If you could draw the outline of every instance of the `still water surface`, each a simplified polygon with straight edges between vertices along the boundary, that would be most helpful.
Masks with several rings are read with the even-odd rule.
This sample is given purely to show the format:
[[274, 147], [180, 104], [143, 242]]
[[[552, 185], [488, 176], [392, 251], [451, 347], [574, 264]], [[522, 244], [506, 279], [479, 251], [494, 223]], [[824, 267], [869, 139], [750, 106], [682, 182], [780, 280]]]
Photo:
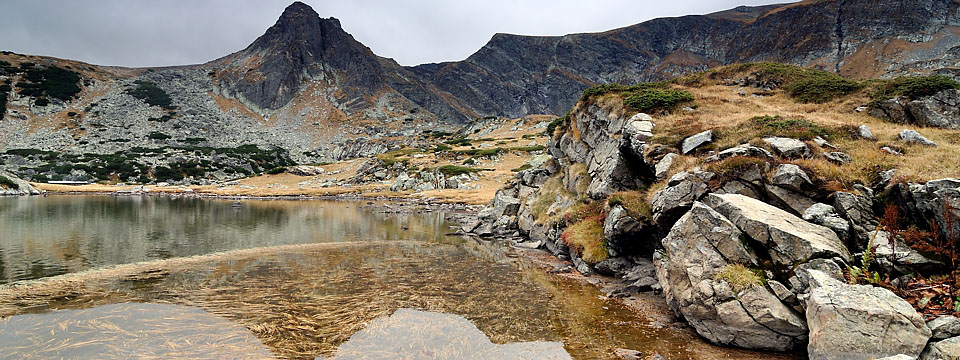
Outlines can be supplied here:
[[[501, 245], [446, 235], [453, 226], [442, 212], [404, 214], [384, 213], [359, 202], [309, 201], [247, 201], [237, 208], [232, 201], [153, 197], [56, 196], [0, 199], [0, 278], [8, 284], [0, 286], [0, 358], [73, 357], [78, 354], [97, 354], [99, 358], [187, 356], [191, 358], [261, 358], [265, 355], [281, 358], [399, 358], [405, 354], [432, 354], [439, 358], [486, 358], [480, 354], [527, 354], [520, 358], [611, 359], [614, 348], [630, 348], [672, 359], [711, 359], [770, 358], [771, 354], [759, 354], [710, 346], [684, 328], [656, 321], [664, 316], [647, 316], [603, 297], [593, 286], [552, 275]], [[227, 332], [208, 341], [193, 341], [197, 329]], [[391, 357], [381, 351], [406, 350]]]

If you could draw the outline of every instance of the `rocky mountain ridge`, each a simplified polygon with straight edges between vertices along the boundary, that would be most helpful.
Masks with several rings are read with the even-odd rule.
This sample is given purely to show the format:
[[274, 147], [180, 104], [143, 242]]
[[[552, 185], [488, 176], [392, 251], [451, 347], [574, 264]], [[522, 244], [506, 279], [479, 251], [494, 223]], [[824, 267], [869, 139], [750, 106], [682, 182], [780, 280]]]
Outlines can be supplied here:
[[[97, 66], [66, 60], [9, 53], [0, 54], [0, 84], [5, 112], [0, 125], [0, 150], [25, 149], [49, 152], [104, 155], [144, 148], [174, 152], [254, 145], [267, 152], [279, 147], [296, 163], [317, 163], [376, 154], [400, 147], [426, 145], [432, 131], [452, 132], [482, 116], [518, 117], [537, 113], [562, 114], [575, 103], [585, 88], [600, 83], [632, 83], [694, 72], [723, 64], [760, 59], [818, 67], [847, 74], [875, 76], [915, 72], [948, 71], [958, 66], [960, 4], [950, 0], [888, 1], [846, 0], [842, 1], [814, 1], [758, 7], [743, 7], [716, 14], [659, 19], [601, 33], [543, 37], [496, 34], [486, 46], [464, 61], [406, 67], [378, 56], [343, 30], [336, 18], [321, 18], [310, 6], [297, 2], [287, 8], [276, 23], [246, 49], [202, 65], [144, 69], [128, 69]], [[37, 71], [65, 70], [79, 77], [79, 92], [62, 99], [24, 88], [51, 85], [53, 80], [30, 81]], [[19, 166], [23, 159], [15, 158], [6, 166]], [[160, 161], [163, 166], [177, 159]]]

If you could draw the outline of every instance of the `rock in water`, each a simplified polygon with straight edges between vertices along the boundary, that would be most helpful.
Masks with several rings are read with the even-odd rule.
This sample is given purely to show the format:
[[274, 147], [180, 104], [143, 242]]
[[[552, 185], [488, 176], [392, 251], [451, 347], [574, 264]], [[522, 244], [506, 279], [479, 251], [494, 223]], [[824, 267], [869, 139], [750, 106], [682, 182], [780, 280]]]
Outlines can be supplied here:
[[811, 360], [830, 359], [862, 359], [867, 360], [902, 354], [911, 355], [914, 359], [920, 355], [931, 336], [931, 331], [926, 325], [921, 315], [916, 312], [910, 304], [886, 289], [870, 286], [845, 284], [818, 270], [809, 270], [812, 288], [807, 303], [806, 319], [810, 330], [808, 353]]
[[28, 183], [6, 172], [0, 171], [0, 196], [40, 195], [40, 192]]

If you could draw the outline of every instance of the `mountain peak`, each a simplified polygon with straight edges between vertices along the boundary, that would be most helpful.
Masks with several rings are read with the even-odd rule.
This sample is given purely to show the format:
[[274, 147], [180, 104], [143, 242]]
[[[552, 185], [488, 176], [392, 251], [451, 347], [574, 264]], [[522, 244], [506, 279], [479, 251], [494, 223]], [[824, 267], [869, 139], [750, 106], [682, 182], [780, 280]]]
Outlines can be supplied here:
[[313, 8], [306, 4], [297, 0], [287, 7], [286, 7], [279, 20], [280, 21], [287, 21], [304, 18], [311, 19], [319, 17], [319, 15]]

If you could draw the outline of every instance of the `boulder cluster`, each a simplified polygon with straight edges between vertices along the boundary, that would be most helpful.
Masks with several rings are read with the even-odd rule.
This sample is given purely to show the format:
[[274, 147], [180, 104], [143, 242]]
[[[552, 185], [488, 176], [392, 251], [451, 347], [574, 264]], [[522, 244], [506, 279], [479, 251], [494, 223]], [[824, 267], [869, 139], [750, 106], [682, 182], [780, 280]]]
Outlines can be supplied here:
[[[669, 175], [677, 159], [715, 141], [710, 130], [688, 137], [675, 149], [649, 143], [656, 124], [647, 114], [624, 114], [619, 107], [580, 103], [570, 115], [569, 130], [555, 133], [548, 148], [551, 157], [540, 166], [520, 172], [464, 230], [483, 236], [520, 237], [521, 246], [544, 249], [570, 262], [583, 274], [599, 273], [619, 277], [629, 284], [611, 295], [640, 291], [661, 291], [668, 305], [706, 339], [717, 344], [774, 351], [806, 350], [812, 359], [875, 359], [889, 357], [940, 359], [960, 357], [960, 320], [947, 315], [927, 323], [911, 304], [888, 289], [850, 281], [851, 271], [870, 261], [897, 277], [943, 267], [943, 263], [911, 249], [900, 234], [885, 231], [878, 216], [881, 201], [894, 199], [903, 209], [900, 216], [914, 223], [935, 221], [941, 228], [960, 232], [960, 179], [946, 179], [919, 184], [889, 184], [892, 173], [882, 174], [880, 183], [844, 191], [829, 191], [798, 165], [777, 160], [810, 157], [813, 150], [802, 140], [780, 137], [763, 137], [764, 147], [745, 144], [706, 153], [703, 166]], [[576, 221], [599, 221], [601, 230], [589, 233], [600, 237], [606, 253], [599, 258], [570, 237]], [[622, 200], [625, 194], [657, 183], [666, 183], [652, 194], [647, 210]], [[827, 152], [821, 156], [840, 165], [852, 160], [843, 152]], [[825, 150], [834, 148], [824, 138], [812, 140]], [[596, 220], [582, 214], [594, 203]], [[869, 128], [863, 127], [857, 131], [871, 137]]]

